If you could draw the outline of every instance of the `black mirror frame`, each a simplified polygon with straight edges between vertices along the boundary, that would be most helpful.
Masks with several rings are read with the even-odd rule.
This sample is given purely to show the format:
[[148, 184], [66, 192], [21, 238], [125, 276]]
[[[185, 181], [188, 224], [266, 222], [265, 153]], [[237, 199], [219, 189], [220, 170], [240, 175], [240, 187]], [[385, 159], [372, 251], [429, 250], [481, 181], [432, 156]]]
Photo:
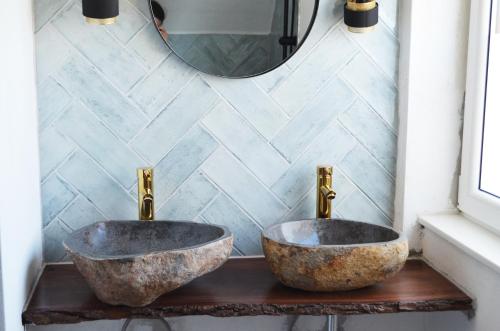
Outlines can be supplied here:
[[[155, 28], [163, 42], [164, 42], [174, 55], [180, 59], [186, 64], [200, 72], [202, 72], [205, 74], [222, 78], [236, 79], [240, 79], [256, 77], [270, 72], [276, 69], [287, 62], [291, 58], [296, 54], [296, 53], [302, 46], [307, 39], [315, 23], [319, 6], [319, 0], [314, 0], [315, 2], [314, 8], [310, 24], [302, 40], [297, 46], [296, 50], [292, 53], [284, 60], [276, 66], [272, 67], [265, 71], [251, 75], [235, 77], [214, 74], [212, 73], [208, 73], [187, 62], [180, 56], [175, 51], [169, 44], [162, 36], [159, 30], [155, 24]], [[153, 13], [153, 0], [149, 0], [149, 10], [150, 8], [151, 21], [154, 22], [155, 17]]]

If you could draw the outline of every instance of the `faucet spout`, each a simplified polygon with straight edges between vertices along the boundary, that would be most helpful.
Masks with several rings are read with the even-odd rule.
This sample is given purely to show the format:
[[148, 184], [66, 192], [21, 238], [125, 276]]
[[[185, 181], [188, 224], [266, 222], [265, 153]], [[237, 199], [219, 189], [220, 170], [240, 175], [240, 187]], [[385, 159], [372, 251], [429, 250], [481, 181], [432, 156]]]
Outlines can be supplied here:
[[318, 166], [317, 171], [317, 193], [316, 214], [317, 218], [331, 218], [331, 202], [336, 196], [336, 192], [332, 189], [333, 179], [333, 168], [330, 166]]
[[142, 202], [142, 206], [140, 212], [141, 220], [153, 220], [154, 218], [154, 199], [152, 195], [151, 194], [147, 194], [143, 197]]
[[336, 194], [329, 186], [323, 185], [320, 189], [322, 194], [325, 199], [332, 200], [335, 198]]
[[137, 169], [138, 181], [138, 194], [139, 220], [151, 221], [154, 220], [154, 206], [153, 183], [153, 170], [154, 169], [150, 168]]

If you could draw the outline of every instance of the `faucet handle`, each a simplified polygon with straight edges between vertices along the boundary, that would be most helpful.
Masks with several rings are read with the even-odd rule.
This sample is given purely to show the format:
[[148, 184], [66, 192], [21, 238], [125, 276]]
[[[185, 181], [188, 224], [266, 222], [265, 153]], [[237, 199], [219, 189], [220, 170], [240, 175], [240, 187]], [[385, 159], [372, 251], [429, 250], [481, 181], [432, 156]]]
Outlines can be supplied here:
[[141, 177], [142, 177], [142, 187], [146, 190], [152, 191], [153, 171], [153, 169], [151, 168], [140, 168], [142, 169], [138, 169], [138, 176]]
[[317, 175], [320, 176], [332, 176], [333, 174], [333, 167], [328, 165], [321, 165], [317, 166]]

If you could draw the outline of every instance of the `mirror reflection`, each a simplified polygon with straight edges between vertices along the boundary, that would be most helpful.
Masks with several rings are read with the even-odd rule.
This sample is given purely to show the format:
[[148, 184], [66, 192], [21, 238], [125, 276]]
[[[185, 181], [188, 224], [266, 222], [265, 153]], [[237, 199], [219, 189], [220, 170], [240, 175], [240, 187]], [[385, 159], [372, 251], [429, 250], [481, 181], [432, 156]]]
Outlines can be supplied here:
[[305, 40], [313, 24], [319, 0], [150, 0], [152, 14], [158, 31], [164, 40], [174, 53], [190, 65], [203, 72], [214, 75], [233, 78], [255, 76], [274, 69], [289, 59]]

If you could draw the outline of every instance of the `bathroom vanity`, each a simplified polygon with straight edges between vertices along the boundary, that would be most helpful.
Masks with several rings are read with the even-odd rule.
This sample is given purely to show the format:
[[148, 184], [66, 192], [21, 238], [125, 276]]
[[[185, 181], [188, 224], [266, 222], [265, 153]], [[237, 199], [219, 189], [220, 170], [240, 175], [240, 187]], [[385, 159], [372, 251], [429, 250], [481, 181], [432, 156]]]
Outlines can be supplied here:
[[131, 317], [138, 318], [150, 318], [193, 315], [208, 315], [222, 317], [268, 315], [340, 315], [446, 311], [473, 311], [472, 299], [444, 277], [421, 260], [409, 260], [400, 273], [380, 284], [355, 291], [327, 293], [309, 292], [285, 287], [273, 275], [265, 260], [258, 258], [233, 258], [217, 270], [193, 281], [185, 286], [163, 296], [148, 306], [139, 308], [106, 305], [97, 299], [81, 275], [72, 264], [60, 264], [46, 265], [23, 315], [23, 324], [34, 324], [38, 325], [78, 323], [86, 321], [120, 319]]
[[[276, 224], [262, 231], [262, 241], [265, 257], [240, 257], [227, 260], [233, 247], [233, 237], [228, 228], [201, 223], [166, 221], [150, 222], [154, 220], [153, 170], [138, 171], [139, 218], [146, 221], [121, 221], [96, 223], [73, 232], [64, 243], [75, 264], [49, 264], [45, 266], [23, 314], [23, 324], [47, 325], [130, 318], [156, 318], [191, 315], [206, 315], [224, 317], [268, 315], [340, 315], [443, 311], [469, 311], [473, 309], [472, 299], [422, 260], [408, 260], [408, 244], [405, 236], [388, 227], [361, 222], [331, 218], [331, 201], [335, 195], [332, 186], [332, 166], [319, 166], [317, 170], [317, 218]], [[145, 208], [144, 201], [149, 201], [151, 207]]]

